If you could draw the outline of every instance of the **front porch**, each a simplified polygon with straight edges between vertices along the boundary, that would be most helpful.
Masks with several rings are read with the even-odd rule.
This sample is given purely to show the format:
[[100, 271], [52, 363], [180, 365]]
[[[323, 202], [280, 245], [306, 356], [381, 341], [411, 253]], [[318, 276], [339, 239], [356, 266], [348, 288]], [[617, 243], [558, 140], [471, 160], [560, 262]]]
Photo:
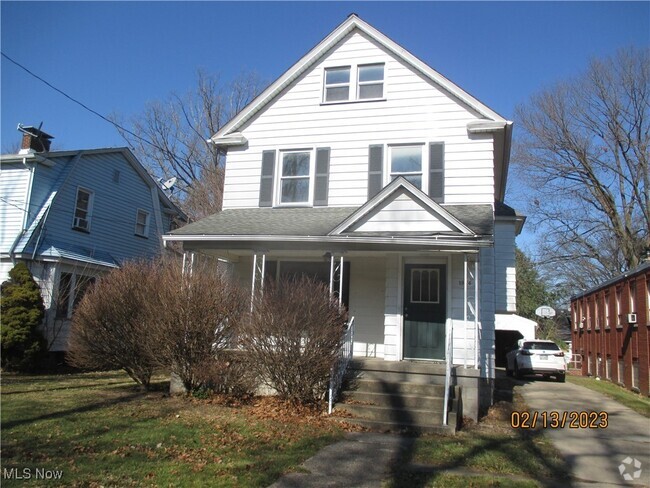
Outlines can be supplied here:
[[[378, 358], [389, 361], [422, 360], [445, 362], [449, 358], [454, 365], [485, 370], [486, 366], [482, 341], [489, 341], [484, 332], [484, 322], [493, 324], [493, 316], [480, 313], [480, 263], [478, 250], [467, 252], [441, 252], [367, 252], [353, 251], [342, 253], [320, 251], [316, 253], [275, 251], [230, 253], [219, 256], [227, 262], [233, 274], [252, 294], [263, 293], [264, 284], [299, 274], [307, 274], [326, 284], [332, 295], [348, 308], [350, 316], [355, 317], [355, 336], [353, 353], [355, 357]], [[447, 346], [447, 338], [450, 338], [451, 352]]]
[[[383, 371], [379, 364], [390, 368], [392, 379], [398, 379], [401, 370], [403, 382], [417, 382], [426, 377], [428, 383], [444, 386], [447, 363], [450, 367], [450, 385], [463, 388], [463, 414], [475, 418], [491, 399], [489, 388], [493, 374], [493, 315], [482, 313], [481, 300], [481, 257], [485, 250], [387, 251], [308, 251], [275, 249], [262, 251], [233, 250], [210, 252], [227, 264], [233, 276], [250, 292], [251, 300], [271, 282], [298, 274], [307, 274], [325, 283], [333, 297], [348, 308], [350, 317], [354, 317], [353, 355], [357, 365], [372, 366], [371, 371]], [[412, 315], [414, 306], [425, 307], [417, 318]], [[428, 317], [426, 307], [430, 301], [433, 307]], [[487, 252], [484, 259], [490, 259]]]

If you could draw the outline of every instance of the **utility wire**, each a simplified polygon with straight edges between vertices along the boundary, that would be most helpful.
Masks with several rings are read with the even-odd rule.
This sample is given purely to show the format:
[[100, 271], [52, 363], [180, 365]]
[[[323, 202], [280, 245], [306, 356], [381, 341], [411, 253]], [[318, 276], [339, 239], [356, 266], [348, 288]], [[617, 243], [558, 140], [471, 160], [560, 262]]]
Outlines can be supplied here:
[[164, 151], [164, 150], [154, 143], [138, 135], [113, 121], [79, 101], [53, 85], [27, 68], [4, 53], [0, 50], [0, 54], [9, 61], [46, 85], [78, 105], [109, 123], [118, 129], [154, 147], [159, 150]]

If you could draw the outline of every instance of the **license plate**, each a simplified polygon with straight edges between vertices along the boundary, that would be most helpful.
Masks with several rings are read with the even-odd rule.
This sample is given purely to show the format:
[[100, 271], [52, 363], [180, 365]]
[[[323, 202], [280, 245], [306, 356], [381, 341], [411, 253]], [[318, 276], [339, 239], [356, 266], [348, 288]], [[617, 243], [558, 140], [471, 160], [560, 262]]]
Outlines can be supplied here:
[[540, 355], [540, 359], [542, 360], [546, 360], [548, 359], [548, 355]]

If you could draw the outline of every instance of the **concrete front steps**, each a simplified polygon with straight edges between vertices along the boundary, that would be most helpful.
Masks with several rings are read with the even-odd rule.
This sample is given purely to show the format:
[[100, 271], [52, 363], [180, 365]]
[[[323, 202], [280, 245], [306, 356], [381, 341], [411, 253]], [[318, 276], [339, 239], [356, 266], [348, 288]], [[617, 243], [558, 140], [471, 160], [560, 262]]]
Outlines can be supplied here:
[[445, 365], [426, 362], [391, 362], [374, 359], [355, 360], [350, 363], [340, 402], [335, 405], [334, 416], [344, 421], [366, 427], [371, 430], [382, 431], [421, 433], [430, 432], [450, 434], [455, 433], [459, 419], [457, 414], [462, 391], [457, 387], [452, 387], [450, 396], [447, 427], [443, 425], [443, 417]]

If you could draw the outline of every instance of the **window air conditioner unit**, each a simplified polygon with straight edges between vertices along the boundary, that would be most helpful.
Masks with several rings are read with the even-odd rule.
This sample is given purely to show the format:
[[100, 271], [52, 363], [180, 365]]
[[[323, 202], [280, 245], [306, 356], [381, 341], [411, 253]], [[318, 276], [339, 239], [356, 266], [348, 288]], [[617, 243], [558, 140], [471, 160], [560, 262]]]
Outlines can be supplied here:
[[637, 322], [637, 314], [635, 313], [629, 313], [631, 314], [627, 314], [627, 322], [630, 324], [636, 324]]

